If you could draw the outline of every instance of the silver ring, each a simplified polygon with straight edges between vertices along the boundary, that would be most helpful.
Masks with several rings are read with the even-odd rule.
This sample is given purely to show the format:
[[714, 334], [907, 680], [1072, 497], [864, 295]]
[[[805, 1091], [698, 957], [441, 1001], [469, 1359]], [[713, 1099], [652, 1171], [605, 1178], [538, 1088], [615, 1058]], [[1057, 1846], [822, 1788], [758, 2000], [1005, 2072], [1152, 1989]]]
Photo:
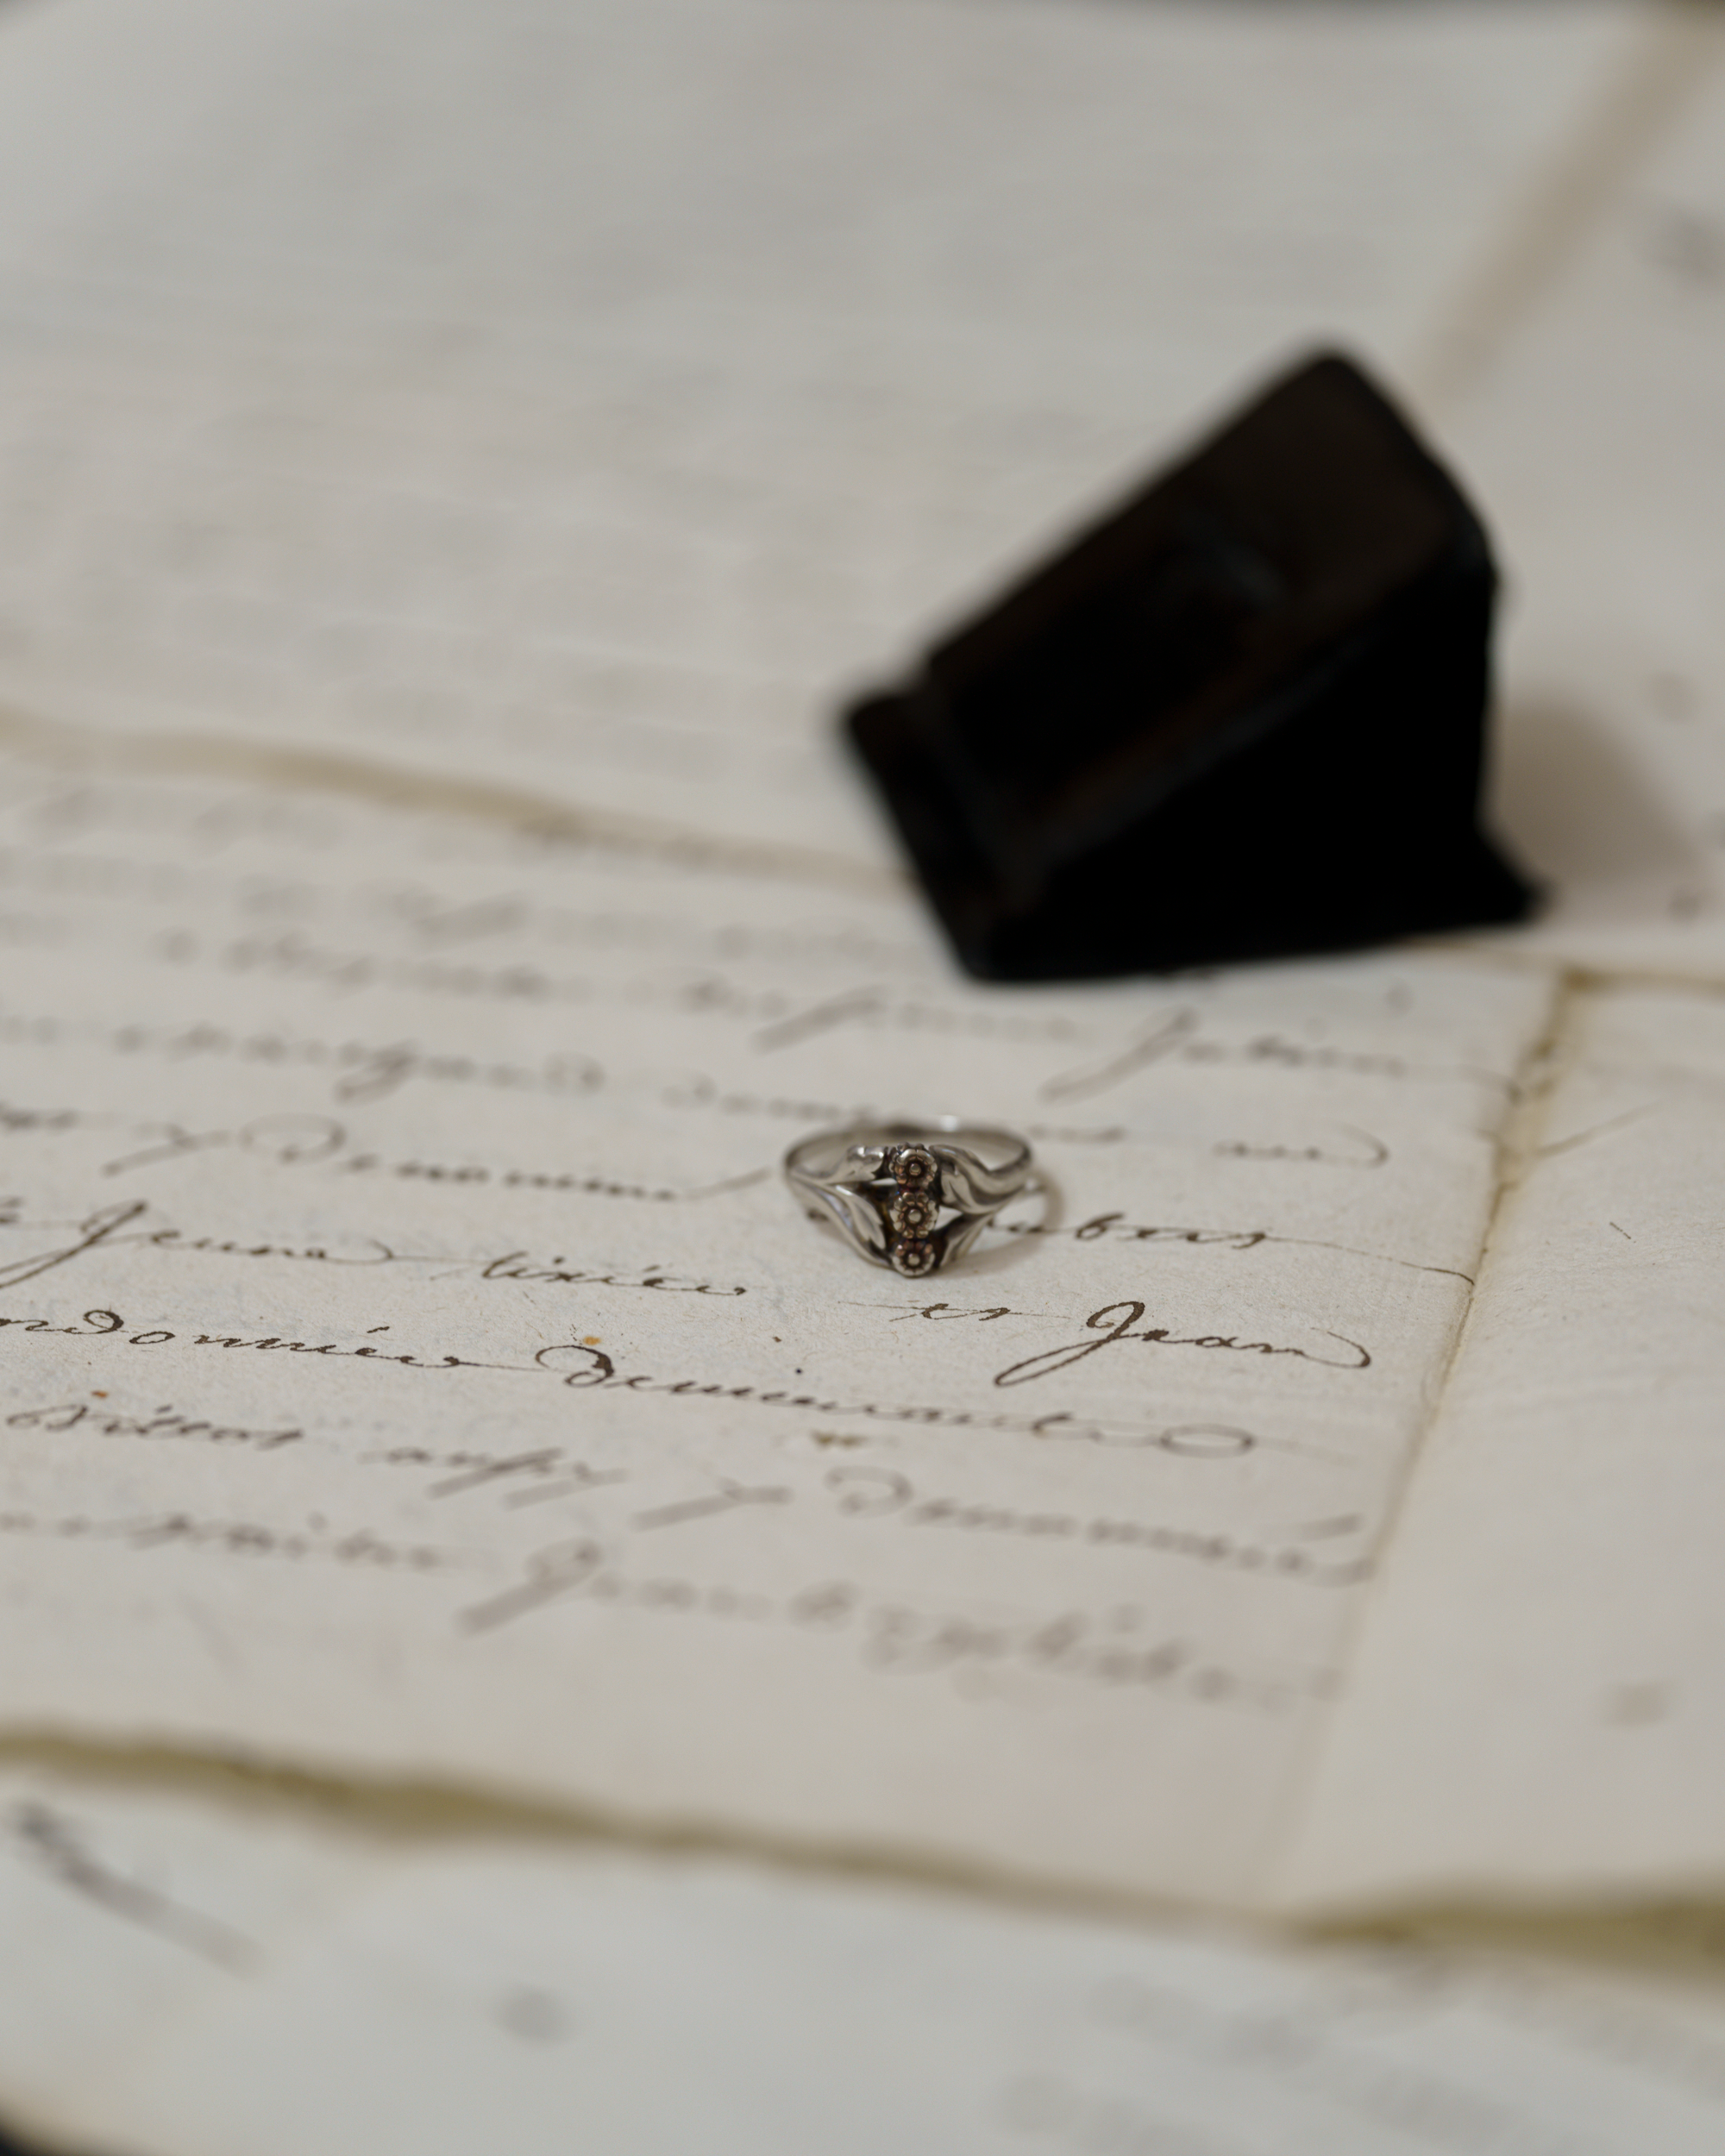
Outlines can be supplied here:
[[1007, 1130], [965, 1125], [955, 1117], [919, 1122], [897, 1121], [824, 1131], [802, 1139], [786, 1154], [782, 1168], [788, 1185], [812, 1219], [836, 1225], [862, 1257], [909, 1277], [921, 1277], [963, 1256], [994, 1215], [1024, 1192], [1031, 1181], [1032, 1150], [1027, 1142]]

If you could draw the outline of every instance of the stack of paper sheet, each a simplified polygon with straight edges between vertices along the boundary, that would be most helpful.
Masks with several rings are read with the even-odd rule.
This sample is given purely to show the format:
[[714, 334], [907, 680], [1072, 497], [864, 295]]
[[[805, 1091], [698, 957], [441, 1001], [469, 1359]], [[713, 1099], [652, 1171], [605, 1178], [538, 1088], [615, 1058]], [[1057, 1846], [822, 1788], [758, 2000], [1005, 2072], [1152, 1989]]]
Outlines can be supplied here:
[[[821, 2151], [1712, 2152], [1725, 2122], [1719, 1489], [1725, 1195], [1725, 17], [1688, 6], [1108, 4], [1108, 0], [15, 0], [0, 29], [0, 2115], [41, 2147], [129, 2156]], [[1530, 930], [1351, 959], [1076, 989], [983, 991], [957, 977], [831, 732], [834, 705], [1292, 353], [1339, 341], [1398, 383], [1484, 502], [1512, 572], [1496, 813], [1552, 895]], [[997, 1120], [1031, 1134], [1046, 1180], [937, 1285], [869, 1271], [798, 1217], [777, 1162], [808, 1129], [897, 1111]]]

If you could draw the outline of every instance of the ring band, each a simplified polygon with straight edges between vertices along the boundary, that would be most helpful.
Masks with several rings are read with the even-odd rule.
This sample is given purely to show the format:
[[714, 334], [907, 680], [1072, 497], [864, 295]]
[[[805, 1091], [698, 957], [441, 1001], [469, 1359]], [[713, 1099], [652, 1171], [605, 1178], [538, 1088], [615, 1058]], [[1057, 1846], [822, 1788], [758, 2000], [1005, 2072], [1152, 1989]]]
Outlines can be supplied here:
[[789, 1150], [782, 1165], [787, 1181], [812, 1219], [835, 1225], [861, 1256], [908, 1277], [921, 1277], [963, 1256], [994, 1215], [1023, 1193], [1031, 1181], [1032, 1151], [1028, 1142], [1008, 1131], [942, 1118], [919, 1123], [902, 1121], [860, 1125], [811, 1134]]

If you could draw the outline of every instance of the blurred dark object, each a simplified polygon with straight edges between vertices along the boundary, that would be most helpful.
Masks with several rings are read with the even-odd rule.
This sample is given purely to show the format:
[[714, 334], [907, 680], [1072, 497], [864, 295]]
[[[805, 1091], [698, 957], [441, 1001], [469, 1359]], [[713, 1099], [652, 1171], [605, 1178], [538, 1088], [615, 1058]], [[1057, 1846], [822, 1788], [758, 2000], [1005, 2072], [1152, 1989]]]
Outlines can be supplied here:
[[1040, 980], [1106, 975], [1338, 949], [1523, 917], [1533, 893], [1477, 828], [1496, 572], [1484, 530], [1455, 485], [1382, 394], [1347, 360], [1326, 354], [1290, 373], [1185, 462], [1152, 483], [930, 654], [919, 680], [853, 708], [847, 721], [964, 966], [988, 979]]

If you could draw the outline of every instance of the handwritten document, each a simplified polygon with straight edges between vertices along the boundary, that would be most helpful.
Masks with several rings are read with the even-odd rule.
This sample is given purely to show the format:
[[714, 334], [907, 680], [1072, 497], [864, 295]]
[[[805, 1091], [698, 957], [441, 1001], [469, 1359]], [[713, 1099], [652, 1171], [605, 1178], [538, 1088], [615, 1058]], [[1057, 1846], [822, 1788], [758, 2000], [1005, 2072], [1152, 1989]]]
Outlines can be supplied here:
[[[1725, 1723], [1714, 1648], [1725, 1613], [1725, 1590], [1710, 1531], [1720, 1501], [1719, 1398], [1725, 1385], [1725, 1329], [1717, 1294], [1725, 1106], [1725, 1002], [1717, 990], [1678, 991], [1637, 984], [1578, 994], [1558, 1037], [1559, 1057], [1482, 1279], [1482, 1290], [1364, 1637], [1350, 1702], [1312, 1808], [1307, 1879], [1358, 1896], [1389, 1875], [1430, 1895], [1659, 1896], [1689, 1888], [1714, 1893], [1725, 1870], [1716, 1791]], [[1465, 1776], [1440, 1770], [1466, 1752]]]
[[[279, 794], [16, 777], [6, 824], [16, 942], [7, 1007], [0, 1342], [13, 1624], [0, 1710], [15, 1725], [253, 1747], [363, 1773], [448, 1777], [593, 1805], [1182, 1894], [1253, 1896], [1477, 1276], [1502, 1131], [1551, 998], [1544, 981], [1465, 960], [1396, 958], [1002, 999], [957, 984], [909, 902]], [[965, 1268], [924, 1286], [869, 1269], [801, 1215], [776, 1173], [787, 1141], [859, 1112], [938, 1112], [950, 1104], [1030, 1131], [1046, 1176]]]

